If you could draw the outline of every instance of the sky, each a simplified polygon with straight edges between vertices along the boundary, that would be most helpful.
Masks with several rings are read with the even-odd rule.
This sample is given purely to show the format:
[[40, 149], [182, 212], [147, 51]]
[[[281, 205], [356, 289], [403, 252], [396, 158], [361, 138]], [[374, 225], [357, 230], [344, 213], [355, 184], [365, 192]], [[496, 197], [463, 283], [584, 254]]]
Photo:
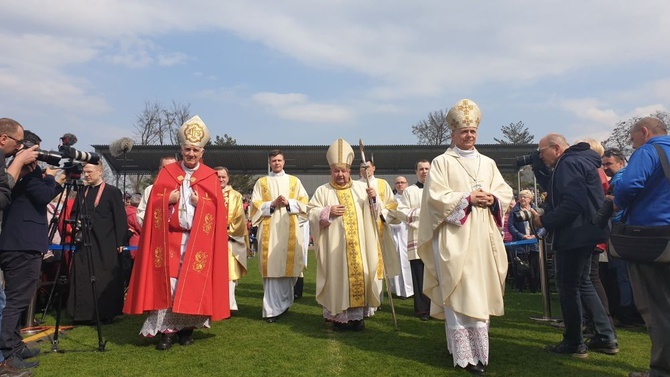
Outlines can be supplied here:
[[522, 121], [537, 141], [548, 132], [560, 132], [571, 141], [587, 137], [605, 140], [617, 122], [667, 109], [670, 96], [670, 4], [665, 0], [560, 0], [504, 0], [500, 1], [404, 0], [71, 0], [49, 1], [25, 0], [0, 2], [0, 117], [13, 118], [43, 138], [42, 149], [55, 149], [64, 132], [78, 136], [77, 150], [92, 150], [91, 145], [107, 144], [122, 137], [136, 138], [135, 121], [147, 102], [190, 104], [191, 113], [200, 115], [213, 135], [229, 134], [241, 145], [327, 145], [341, 137], [355, 145], [360, 137], [366, 145], [418, 143], [410, 128], [436, 110], [446, 110], [464, 97], [476, 101], [482, 112], [478, 143], [493, 143], [502, 137], [501, 126]]

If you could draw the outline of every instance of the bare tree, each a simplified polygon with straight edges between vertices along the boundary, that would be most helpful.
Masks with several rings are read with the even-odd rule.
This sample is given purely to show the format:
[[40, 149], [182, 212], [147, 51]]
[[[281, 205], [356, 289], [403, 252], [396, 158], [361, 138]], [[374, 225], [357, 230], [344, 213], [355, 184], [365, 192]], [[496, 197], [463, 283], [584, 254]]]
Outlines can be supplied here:
[[427, 120], [423, 120], [412, 126], [412, 133], [418, 138], [418, 144], [427, 145], [443, 145], [450, 144], [451, 140], [451, 130], [446, 121], [446, 114], [444, 110], [440, 110], [429, 113]]
[[613, 130], [611, 135], [605, 140], [602, 143], [605, 148], [616, 148], [622, 151], [625, 155], [629, 156], [634, 151], [630, 142], [630, 130], [633, 124], [634, 124], [641, 118], [637, 117], [634, 117], [630, 119], [623, 121], [619, 121], [615, 126]]
[[[630, 156], [634, 152], [630, 140], [630, 131], [633, 125], [643, 117], [634, 117], [627, 120], [617, 122], [610, 136], [602, 142], [603, 146], [606, 148], [619, 148], [626, 156]], [[668, 126], [670, 126], [670, 113], [663, 111], [658, 111], [648, 116], [656, 117], [661, 120]]]
[[190, 104], [179, 104], [173, 100], [171, 109], [164, 109], [164, 116], [166, 120], [166, 131], [168, 134], [170, 143], [175, 145], [179, 143], [178, 142], [177, 132], [180, 126], [185, 122], [191, 117], [190, 112]]
[[528, 144], [532, 143], [534, 139], [534, 135], [530, 134], [528, 128], [524, 125], [523, 120], [516, 123], [510, 123], [509, 126], [502, 126], [501, 131], [505, 139], [500, 139], [494, 138], [494, 140], [500, 144]]
[[135, 141], [140, 145], [147, 145], [154, 144], [157, 139], [158, 124], [162, 115], [162, 110], [160, 104], [157, 102], [146, 101], [144, 109], [137, 115], [135, 126]]
[[146, 101], [144, 109], [138, 114], [135, 126], [135, 138], [139, 145], [164, 145], [169, 144], [174, 145], [178, 144], [177, 131], [182, 124], [190, 118], [190, 104], [180, 104], [173, 100], [171, 108], [166, 108], [157, 101]]
[[[164, 107], [158, 100], [152, 101], [147, 100], [142, 111], [137, 116], [135, 124], [134, 139], [137, 145], [174, 145], [178, 144], [177, 132], [179, 128], [184, 122], [190, 118], [190, 104], [182, 104], [173, 100], [170, 108]], [[139, 174], [128, 177], [128, 186], [135, 192], [142, 192], [143, 189], [154, 181], [155, 175], [146, 175]]]

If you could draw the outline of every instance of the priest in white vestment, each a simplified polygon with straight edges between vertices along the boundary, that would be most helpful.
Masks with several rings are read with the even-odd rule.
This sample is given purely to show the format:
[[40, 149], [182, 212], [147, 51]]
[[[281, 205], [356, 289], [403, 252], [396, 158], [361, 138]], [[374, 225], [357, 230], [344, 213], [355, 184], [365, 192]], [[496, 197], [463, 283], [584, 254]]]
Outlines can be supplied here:
[[375, 227], [375, 215], [371, 213], [381, 211], [380, 201], [374, 201], [377, 195], [374, 187], [368, 188], [364, 182], [350, 180], [350, 170], [354, 157], [352, 147], [344, 140], [338, 139], [329, 148], [327, 154], [331, 175], [330, 183], [318, 187], [309, 203], [309, 217], [316, 250], [317, 273], [316, 300], [323, 308], [323, 317], [332, 323], [335, 331], [348, 330], [360, 331], [364, 329], [364, 318], [374, 315], [375, 310], [380, 304], [383, 273], [379, 257], [378, 231]]
[[[389, 224], [389, 225], [396, 248], [400, 272], [398, 275], [393, 277], [390, 281], [393, 293], [402, 299], [406, 299], [414, 295], [414, 290], [412, 280], [411, 270], [407, 252], [408, 236], [408, 226], [406, 222], [401, 220], [398, 224]], [[407, 179], [403, 176], [396, 177], [394, 186], [395, 190], [395, 200], [399, 203], [408, 184]], [[392, 216], [398, 217], [399, 214], [395, 211]]]
[[411, 278], [416, 291], [413, 299], [415, 315], [425, 322], [430, 319], [430, 299], [423, 292], [424, 264], [418, 256], [418, 234], [423, 188], [430, 169], [430, 162], [426, 160], [422, 160], [417, 162], [415, 169], [417, 178], [417, 182], [408, 187], [404, 192], [402, 197], [399, 201], [398, 210], [403, 216], [402, 220], [406, 222], [409, 228], [408, 235], [407, 253], [411, 270]]
[[445, 325], [448, 349], [453, 356], [453, 364], [474, 374], [483, 374], [489, 361], [489, 344], [488, 337], [489, 315], [500, 316], [504, 314], [503, 294], [507, 267], [507, 258], [500, 230], [505, 210], [513, 197], [512, 188], [506, 183], [493, 160], [480, 154], [475, 147], [481, 114], [477, 104], [464, 98], [451, 108], [446, 119], [452, 131], [452, 146], [443, 154], [433, 160], [422, 198], [419, 234], [419, 256], [425, 262], [424, 292], [432, 301], [431, 316], [447, 320]]
[[380, 264], [379, 269], [387, 275], [389, 286], [392, 278], [400, 274], [400, 261], [397, 257], [396, 247], [392, 235], [391, 226], [402, 222], [395, 215], [397, 208], [397, 200], [388, 182], [385, 180], [374, 176], [376, 169], [373, 158], [361, 164], [359, 173], [360, 177], [359, 181], [363, 182], [368, 187], [374, 188], [376, 195], [375, 202], [379, 204], [380, 211], [377, 220], [377, 225], [381, 247], [379, 253]]
[[360, 166], [360, 177], [359, 181], [364, 183], [367, 185], [369, 180], [370, 187], [374, 188], [377, 194], [377, 201], [379, 201], [381, 205], [381, 215], [378, 221], [378, 225], [382, 231], [383, 229], [381, 221], [389, 216], [389, 212], [397, 210], [397, 201], [392, 189], [388, 182], [384, 179], [375, 177], [374, 174], [376, 168], [373, 160], [368, 160], [367, 164]]
[[258, 234], [259, 266], [263, 280], [264, 293], [262, 315], [268, 323], [273, 323], [286, 312], [294, 301], [294, 286], [304, 267], [304, 237], [298, 218], [306, 216], [308, 196], [300, 180], [297, 177], [284, 173], [285, 158], [280, 150], [274, 150], [269, 153], [270, 174], [258, 180], [253, 188], [251, 218], [252, 224], [258, 227]]

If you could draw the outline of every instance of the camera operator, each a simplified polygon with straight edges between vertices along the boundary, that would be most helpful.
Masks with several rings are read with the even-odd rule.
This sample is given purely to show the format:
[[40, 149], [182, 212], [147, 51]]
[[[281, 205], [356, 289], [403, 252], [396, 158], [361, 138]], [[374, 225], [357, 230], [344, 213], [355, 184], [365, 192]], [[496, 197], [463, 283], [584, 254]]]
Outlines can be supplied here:
[[[552, 233], [549, 238], [553, 240], [553, 248], [555, 252], [558, 291], [565, 328], [563, 339], [560, 343], [546, 347], [549, 352], [583, 358], [588, 356], [588, 349], [609, 354], [618, 354], [618, 345], [614, 332], [602, 303], [589, 278], [592, 254], [596, 245], [605, 240], [605, 233], [592, 223], [592, 218], [605, 198], [598, 170], [601, 165], [600, 156], [590, 148], [589, 143], [578, 143], [570, 147], [563, 135], [552, 133], [541, 139], [538, 150], [542, 164], [533, 164], [533, 170], [541, 186], [548, 192], [545, 204], [545, 214], [540, 216], [534, 211], [533, 221], [536, 227], [544, 227]], [[584, 308], [591, 313], [595, 329], [595, 336], [585, 345], [582, 330], [582, 319]]]
[[[11, 204], [3, 213], [2, 230], [0, 234], [0, 266], [4, 273], [5, 283], [6, 305], [3, 312], [3, 318], [0, 328], [0, 349], [7, 365], [19, 369], [30, 368], [38, 365], [37, 361], [32, 362], [23, 360], [36, 356], [40, 349], [29, 349], [22, 339], [21, 332], [21, 316], [33, 299], [39, 278], [42, 257], [49, 247], [46, 208], [52, 199], [62, 191], [62, 186], [57, 184], [54, 177], [57, 173], [58, 169], [46, 169], [46, 177], [36, 161], [22, 167], [19, 179], [12, 191]], [[26, 129], [25, 134], [25, 145], [39, 145], [41, 138]], [[10, 167], [16, 162], [12, 161]]]
[[[7, 118], [0, 118], [0, 159], [2, 166], [0, 170], [0, 211], [5, 210], [9, 205], [11, 201], [11, 190], [19, 176], [22, 167], [35, 161], [37, 156], [37, 146], [18, 152], [23, 147], [22, 144], [24, 133], [23, 127], [15, 120]], [[4, 358], [0, 352], [0, 374], [10, 376], [29, 376], [33, 374], [29, 371], [20, 371], [6, 364]], [[5, 306], [6, 298], [4, 290], [0, 284], [0, 320], [1, 322], [3, 309]], [[10, 169], [6, 169], [5, 164], [5, 157], [14, 156], [13, 165]]]
[[[0, 118], [0, 158], [2, 165], [2, 169], [0, 169], [0, 210], [4, 210], [9, 205], [10, 201], [11, 190], [19, 177], [22, 167], [35, 161], [37, 157], [37, 152], [38, 146], [34, 146], [25, 149], [23, 148], [24, 130], [22, 126], [13, 119], [5, 118]], [[10, 156], [14, 156], [12, 166], [5, 168], [5, 159]]]

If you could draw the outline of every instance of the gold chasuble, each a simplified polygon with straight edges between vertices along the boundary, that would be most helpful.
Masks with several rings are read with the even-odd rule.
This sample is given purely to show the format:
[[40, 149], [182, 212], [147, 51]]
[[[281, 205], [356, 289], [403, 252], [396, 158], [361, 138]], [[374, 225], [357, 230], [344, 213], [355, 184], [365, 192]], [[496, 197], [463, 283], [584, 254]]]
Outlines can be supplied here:
[[[316, 300], [334, 316], [348, 309], [362, 307], [379, 307], [382, 284], [381, 277], [377, 273], [380, 262], [378, 253], [379, 245], [375, 235], [375, 227], [368, 200], [365, 183], [351, 180], [346, 186], [336, 187], [330, 183], [320, 186], [308, 204], [310, 225], [316, 249], [317, 271]], [[329, 218], [330, 207], [340, 204], [346, 207], [344, 216]], [[330, 222], [326, 226], [322, 220], [330, 218]]]
[[[304, 216], [308, 199], [306, 191], [298, 178], [287, 174], [264, 176], [256, 182], [252, 195], [251, 224], [259, 225], [258, 234], [260, 254], [259, 265], [263, 278], [290, 277], [299, 277], [304, 267], [304, 237], [297, 216]], [[284, 195], [289, 200], [295, 200], [300, 208], [300, 213], [289, 213], [288, 208], [276, 208], [272, 213], [264, 212], [264, 208], [269, 207], [269, 203], [280, 195]]]
[[240, 279], [247, 274], [247, 260], [248, 234], [246, 220], [243, 205], [243, 199], [242, 195], [230, 186], [226, 186], [223, 190], [223, 199], [227, 209], [228, 223], [229, 268], [229, 278], [231, 281]]

